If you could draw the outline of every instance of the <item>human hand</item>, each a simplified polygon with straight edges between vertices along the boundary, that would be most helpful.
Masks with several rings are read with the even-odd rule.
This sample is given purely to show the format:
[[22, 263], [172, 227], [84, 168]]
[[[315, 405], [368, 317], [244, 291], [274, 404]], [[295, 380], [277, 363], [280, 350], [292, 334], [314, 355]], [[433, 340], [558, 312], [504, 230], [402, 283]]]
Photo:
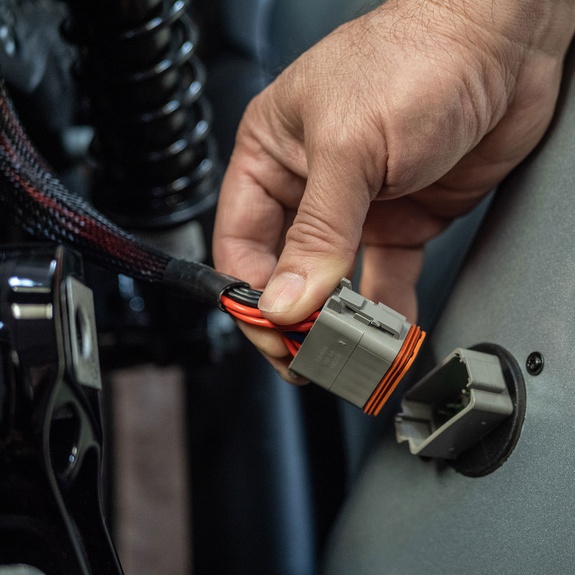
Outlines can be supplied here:
[[[420, 271], [424, 244], [444, 229], [452, 219], [468, 211], [533, 149], [550, 123], [561, 77], [563, 58], [575, 28], [575, 2], [556, 0], [475, 0], [391, 0], [369, 14], [340, 27], [297, 60], [249, 104], [238, 131], [235, 149], [223, 182], [214, 235], [214, 257], [217, 268], [251, 283], [253, 287], [265, 288], [259, 306], [266, 317], [276, 323], [289, 324], [300, 321], [322, 305], [342, 277], [350, 273], [360, 244], [363, 248], [361, 293], [370, 299], [386, 303], [414, 321], [416, 316], [415, 284]], [[249, 326], [241, 327], [284, 377], [290, 381], [288, 352], [278, 335]]]

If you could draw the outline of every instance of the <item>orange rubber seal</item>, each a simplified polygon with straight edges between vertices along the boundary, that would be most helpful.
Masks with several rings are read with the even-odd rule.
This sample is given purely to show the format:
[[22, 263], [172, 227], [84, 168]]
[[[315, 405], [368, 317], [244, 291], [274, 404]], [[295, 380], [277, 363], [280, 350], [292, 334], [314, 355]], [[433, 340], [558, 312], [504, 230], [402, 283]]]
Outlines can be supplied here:
[[364, 413], [371, 415], [378, 415], [382, 408], [389, 398], [402, 378], [411, 366], [417, 355], [420, 349], [426, 334], [418, 326], [412, 325], [398, 354], [380, 382], [364, 406]]

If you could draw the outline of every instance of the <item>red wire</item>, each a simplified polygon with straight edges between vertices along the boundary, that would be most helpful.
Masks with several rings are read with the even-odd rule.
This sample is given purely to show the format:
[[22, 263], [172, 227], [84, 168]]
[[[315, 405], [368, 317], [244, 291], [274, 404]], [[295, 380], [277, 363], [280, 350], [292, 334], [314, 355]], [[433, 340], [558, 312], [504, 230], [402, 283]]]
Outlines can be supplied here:
[[259, 309], [250, 307], [235, 301], [224, 295], [220, 300], [225, 309], [235, 317], [247, 323], [280, 331], [301, 332], [309, 332], [320, 312], [315, 312], [303, 321], [290, 325], [286, 325], [276, 324], [263, 317]]

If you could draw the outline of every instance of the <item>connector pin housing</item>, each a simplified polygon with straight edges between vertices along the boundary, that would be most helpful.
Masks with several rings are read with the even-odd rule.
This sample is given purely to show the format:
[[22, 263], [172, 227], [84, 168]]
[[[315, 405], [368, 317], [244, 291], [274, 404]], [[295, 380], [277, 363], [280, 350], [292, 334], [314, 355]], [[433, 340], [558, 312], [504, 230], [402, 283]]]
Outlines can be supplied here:
[[372, 414], [377, 414], [413, 360], [425, 335], [419, 328], [408, 323], [405, 317], [381, 303], [376, 304], [353, 291], [349, 280], [343, 279], [327, 301], [297, 354], [290, 365], [292, 371], [310, 380]]

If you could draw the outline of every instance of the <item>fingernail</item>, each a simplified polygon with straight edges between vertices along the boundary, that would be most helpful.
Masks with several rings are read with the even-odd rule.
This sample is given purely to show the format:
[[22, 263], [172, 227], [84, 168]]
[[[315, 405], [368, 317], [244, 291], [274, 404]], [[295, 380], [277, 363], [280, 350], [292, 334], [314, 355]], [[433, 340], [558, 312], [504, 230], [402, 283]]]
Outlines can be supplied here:
[[259, 303], [259, 309], [265, 312], [274, 313], [283, 313], [289, 311], [293, 306], [301, 297], [305, 291], [306, 283], [302, 277], [296, 274], [289, 272], [284, 272], [276, 277], [268, 284], [261, 297]]

